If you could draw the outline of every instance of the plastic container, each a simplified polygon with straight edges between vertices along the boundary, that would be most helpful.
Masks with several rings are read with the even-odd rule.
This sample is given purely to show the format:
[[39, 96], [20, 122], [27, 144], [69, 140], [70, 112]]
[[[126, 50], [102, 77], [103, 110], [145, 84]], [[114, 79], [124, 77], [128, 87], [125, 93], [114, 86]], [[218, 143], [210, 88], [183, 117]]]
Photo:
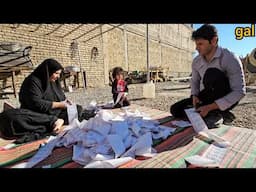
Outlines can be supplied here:
[[154, 85], [153, 81], [150, 82], [143, 85], [143, 97], [146, 98], [155, 98], [155, 83]]

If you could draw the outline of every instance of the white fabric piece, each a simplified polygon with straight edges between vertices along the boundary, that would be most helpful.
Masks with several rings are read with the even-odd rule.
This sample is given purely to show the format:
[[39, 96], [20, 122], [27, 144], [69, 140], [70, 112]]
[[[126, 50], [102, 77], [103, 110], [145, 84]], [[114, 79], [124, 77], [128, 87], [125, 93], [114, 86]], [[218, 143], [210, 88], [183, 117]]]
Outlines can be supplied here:
[[130, 111], [128, 110], [130, 109], [124, 109], [126, 117], [129, 117], [134, 116], [134, 113]]
[[97, 155], [99, 153], [105, 155], [110, 155], [114, 154], [114, 153], [110, 144], [106, 142], [105, 143], [97, 145], [98, 146], [95, 146], [94, 150]]
[[137, 141], [128, 151], [124, 153], [121, 157], [125, 157], [129, 156], [131, 157], [135, 157], [135, 155], [143, 155], [145, 153], [150, 153], [151, 151], [152, 142], [152, 138], [150, 133], [146, 133], [146, 134], [140, 137]]
[[125, 116], [124, 118], [124, 116], [125, 114], [121, 112], [122, 113], [120, 113], [117, 115], [113, 117], [114, 118], [110, 120], [113, 122], [114, 121], [124, 121]]
[[94, 161], [102, 161], [112, 159], [115, 157], [111, 154], [112, 155], [100, 154], [96, 154], [95, 158], [94, 156]]
[[183, 128], [188, 127], [193, 125], [190, 123], [190, 122], [182, 120], [174, 120], [176, 121], [172, 121], [172, 124], [179, 127]]
[[73, 153], [72, 160], [80, 164], [84, 165], [90, 162], [92, 158], [91, 159], [91, 155], [87, 154], [91, 152], [90, 151], [92, 150], [86, 149], [81, 145], [74, 145], [73, 148]]
[[143, 127], [152, 131], [155, 132], [159, 131], [159, 126], [158, 128], [159, 123], [154, 121], [144, 120], [142, 120], [141, 123], [141, 127]]
[[82, 145], [85, 147], [90, 147], [95, 146], [99, 143], [100, 143], [104, 140], [104, 136], [103, 136], [100, 134], [96, 132], [92, 131], [88, 131], [87, 134], [85, 134], [82, 138]]
[[80, 130], [81, 129], [88, 130], [87, 126], [88, 120], [85, 120], [85, 119], [81, 121], [79, 125]]
[[209, 130], [205, 132], [203, 131], [199, 132], [198, 134], [208, 139], [210, 139], [214, 141], [213, 144], [220, 147], [225, 148], [231, 146], [231, 143], [230, 142], [225, 140], [224, 138], [220, 137], [214, 133], [213, 133]]
[[159, 139], [163, 137], [162, 132], [158, 132], [156, 133], [152, 133], [152, 138], [155, 139]]
[[170, 134], [171, 136], [172, 131], [167, 129], [164, 130], [159, 132], [163, 134], [160, 134], [163, 136], [161, 138], [165, 140]]
[[62, 138], [61, 142], [65, 143], [63, 144], [65, 147], [69, 147], [76, 143], [81, 141], [82, 140], [81, 137], [85, 132], [85, 131], [79, 128], [74, 128], [70, 130], [69, 130], [66, 135]]
[[143, 123], [142, 118], [143, 117], [132, 116], [128, 116], [124, 119], [126, 119], [129, 126], [133, 125], [135, 123], [139, 126], [141, 127]]
[[195, 165], [205, 167], [207, 166], [214, 165], [218, 166], [215, 161], [202, 156], [196, 155], [193, 156], [187, 157], [186, 156], [185, 161], [186, 161], [193, 165]]
[[132, 143], [133, 139], [131, 133], [129, 133], [129, 134], [124, 140], [124, 145], [126, 149], [132, 146], [133, 142]]
[[111, 124], [107, 123], [106, 123], [100, 119], [94, 119], [94, 125], [93, 130], [103, 135], [103, 136], [107, 136], [110, 132], [111, 128]]
[[138, 138], [132, 135], [131, 139], [132, 137], [131, 142], [131, 146], [135, 145], [138, 139]]
[[141, 127], [135, 122], [133, 123], [132, 124], [131, 129], [133, 133], [136, 137], [139, 137], [140, 134], [139, 133], [141, 129]]
[[103, 161], [92, 161], [92, 162], [88, 164], [85, 166], [83, 167], [86, 168], [113, 168], [113, 166], [107, 162]]
[[143, 120], [152, 120], [152, 118], [148, 116], [143, 116]]
[[[137, 110], [135, 112], [131, 112], [126, 109], [120, 113], [122, 114], [115, 115], [110, 111], [104, 110], [100, 110], [95, 117], [90, 119], [87, 121], [79, 122], [77, 119], [67, 128], [65, 133], [60, 134], [54, 146], [62, 146], [69, 147], [73, 146], [73, 155], [72, 159], [80, 164], [85, 165], [98, 162], [99, 161], [113, 159], [119, 159], [119, 157], [134, 157], [137, 155], [148, 156], [150, 157], [156, 154], [152, 146], [152, 137], [156, 132], [158, 137], [165, 138], [173, 132], [174, 128], [169, 128], [164, 126], [160, 126], [159, 122], [145, 118], [146, 115]], [[46, 148], [54, 148], [53, 144], [49, 146], [46, 144]]]
[[103, 135], [104, 136], [105, 136], [109, 133], [111, 128], [111, 124], [109, 123], [105, 123], [109, 121], [104, 121], [103, 119], [98, 116], [97, 117], [89, 119], [87, 123], [83, 126], [88, 127], [84, 129], [89, 130], [93, 130]]
[[185, 112], [191, 123], [195, 131], [198, 133], [201, 131], [207, 131], [208, 129], [208, 128], [205, 122], [202, 118], [198, 112], [196, 112], [195, 108], [188, 108], [190, 109], [185, 109]]
[[177, 128], [165, 126], [163, 125], [158, 125], [158, 128], [160, 128], [160, 130], [165, 130], [166, 129], [171, 131], [172, 133], [175, 132], [175, 131]]
[[29, 160], [25, 166], [25, 168], [31, 168], [43, 160], [47, 157], [52, 153], [52, 151], [56, 145], [56, 144], [59, 140], [61, 138], [55, 137], [50, 137], [46, 145], [45, 145], [40, 148], [39, 149], [37, 153], [30, 159]]
[[151, 158], [155, 156], [156, 154], [157, 156], [157, 152], [152, 148], [151, 147], [151, 151], [147, 153], [143, 153], [143, 156], [146, 157], [150, 157]]
[[102, 119], [102, 120], [107, 122], [113, 119], [114, 118], [114, 114], [110, 111], [104, 110], [100, 110], [96, 116], [97, 117], [100, 119]]
[[92, 100], [89, 104], [89, 105], [85, 107], [85, 109], [90, 110], [96, 110], [97, 108], [97, 102], [94, 100]]
[[153, 127], [161, 125], [160, 124], [158, 121], [154, 120], [144, 120], [144, 117], [143, 119], [143, 125], [141, 126]]
[[18, 164], [17, 164], [11, 167], [12, 168], [28, 168], [28, 164], [27, 166], [28, 162], [23, 162]]
[[77, 108], [76, 104], [71, 104], [73, 105], [67, 105], [67, 109], [68, 119], [69, 124], [71, 124], [73, 120], [78, 118], [78, 115]]
[[142, 119], [145, 115], [146, 117], [145, 113], [143, 113], [136, 109], [134, 113], [134, 115], [137, 117], [141, 117]]
[[147, 133], [148, 132], [152, 132], [153, 134], [153, 131], [149, 129], [145, 128], [141, 128], [139, 134], [139, 135], [143, 135]]
[[117, 158], [122, 155], [125, 151], [126, 149], [124, 143], [122, 141], [123, 138], [119, 135], [115, 134], [116, 135], [108, 135], [107, 137], [108, 141], [112, 148], [115, 154], [115, 158]]
[[81, 121], [80, 123], [78, 119], [74, 119], [71, 123], [68, 124], [70, 125], [65, 126], [65, 127], [62, 132], [64, 132], [70, 130], [74, 128], [80, 127], [81, 125]]
[[145, 156], [151, 153], [152, 153], [152, 147], [151, 147], [153, 143], [152, 140], [151, 134], [147, 133], [144, 138], [142, 136], [140, 140], [139, 138], [138, 144], [137, 142], [135, 145], [137, 144], [136, 150], [135, 151], [135, 155], [138, 156]]
[[84, 122], [82, 127], [81, 125], [81, 128], [86, 130], [90, 130], [94, 128], [94, 121], [95, 123], [94, 118], [90, 118], [85, 124]]
[[166, 127], [168, 126], [163, 126], [159, 125], [158, 128], [158, 132], [156, 133], [152, 132], [152, 135], [153, 139], [158, 139], [162, 138], [160, 139], [165, 139], [170, 135], [176, 130], [176, 128]]
[[85, 165], [91, 162], [98, 160], [104, 160], [116, 158], [114, 157], [114, 153], [111, 149], [111, 146], [106, 144], [103, 145], [99, 145], [95, 147], [89, 148], [84, 148], [83, 146], [79, 145], [75, 145], [73, 151], [73, 156], [72, 160], [82, 165]]
[[216, 163], [220, 163], [223, 159], [227, 151], [227, 148], [219, 147], [212, 144], [211, 144], [207, 150], [206, 150], [202, 156], [203, 157], [210, 159], [216, 162]]
[[126, 138], [129, 134], [128, 126], [127, 121], [112, 121], [112, 125], [110, 133], [113, 134], [115, 134], [120, 135], [122, 140]]
[[121, 158], [115, 159], [103, 161], [96, 161], [89, 164], [84, 167], [85, 168], [115, 168], [123, 164], [132, 160], [134, 158], [128, 157], [125, 157]]

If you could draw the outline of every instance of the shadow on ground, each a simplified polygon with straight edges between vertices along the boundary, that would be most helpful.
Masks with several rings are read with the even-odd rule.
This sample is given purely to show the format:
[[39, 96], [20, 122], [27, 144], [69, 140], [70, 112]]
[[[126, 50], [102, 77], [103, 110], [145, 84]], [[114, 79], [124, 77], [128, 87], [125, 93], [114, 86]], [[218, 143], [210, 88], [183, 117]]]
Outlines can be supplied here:
[[240, 103], [237, 105], [242, 106], [249, 105], [256, 104], [256, 102], [242, 102], [244, 103]]
[[256, 93], [256, 87], [254, 88], [246, 87], [246, 92]]
[[129, 101], [136, 101], [145, 100], [147, 98], [140, 97], [142, 98], [137, 98], [129, 99]]
[[178, 88], [164, 88], [160, 90], [167, 91], [172, 91], [179, 90], [188, 89], [191, 87], [182, 87]]

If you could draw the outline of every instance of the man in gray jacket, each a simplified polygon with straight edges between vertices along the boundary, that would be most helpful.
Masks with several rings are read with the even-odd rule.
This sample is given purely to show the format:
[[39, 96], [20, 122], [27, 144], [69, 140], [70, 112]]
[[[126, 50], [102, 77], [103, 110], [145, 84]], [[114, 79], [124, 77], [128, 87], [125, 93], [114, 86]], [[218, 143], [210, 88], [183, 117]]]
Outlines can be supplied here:
[[174, 117], [181, 118], [187, 118], [184, 109], [192, 107], [195, 107], [200, 114], [204, 119], [209, 128], [217, 127], [216, 122], [221, 119], [224, 120], [224, 124], [231, 123], [236, 117], [229, 111], [236, 106], [241, 99], [245, 96], [246, 90], [243, 68], [240, 59], [227, 49], [218, 46], [218, 35], [215, 26], [211, 25], [205, 24], [192, 33], [192, 38], [195, 42], [197, 51], [200, 52], [198, 56], [194, 58], [192, 65], [191, 93], [191, 97], [180, 101], [171, 106], [171, 112]]

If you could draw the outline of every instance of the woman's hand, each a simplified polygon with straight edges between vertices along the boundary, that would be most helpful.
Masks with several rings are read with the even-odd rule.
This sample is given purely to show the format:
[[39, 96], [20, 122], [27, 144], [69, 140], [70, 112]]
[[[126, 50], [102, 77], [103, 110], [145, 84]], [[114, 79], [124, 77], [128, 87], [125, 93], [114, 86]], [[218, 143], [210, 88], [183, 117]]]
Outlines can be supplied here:
[[60, 133], [62, 131], [63, 123], [64, 125], [64, 120], [62, 119], [57, 119], [54, 124], [53, 132], [54, 131], [56, 133]]
[[67, 104], [72, 105], [73, 103], [71, 100], [67, 99], [65, 100]]
[[62, 102], [52, 102], [52, 109], [66, 109], [66, 105], [65, 101], [60, 101]]
[[68, 107], [66, 106], [72, 105], [72, 102], [69, 100], [67, 99], [61, 102], [62, 103], [63, 103], [66, 109]]
[[52, 108], [55, 109], [55, 108], [66, 109], [67, 107], [68, 106], [73, 104], [70, 100], [66, 99], [66, 100], [59, 102], [52, 102]]

